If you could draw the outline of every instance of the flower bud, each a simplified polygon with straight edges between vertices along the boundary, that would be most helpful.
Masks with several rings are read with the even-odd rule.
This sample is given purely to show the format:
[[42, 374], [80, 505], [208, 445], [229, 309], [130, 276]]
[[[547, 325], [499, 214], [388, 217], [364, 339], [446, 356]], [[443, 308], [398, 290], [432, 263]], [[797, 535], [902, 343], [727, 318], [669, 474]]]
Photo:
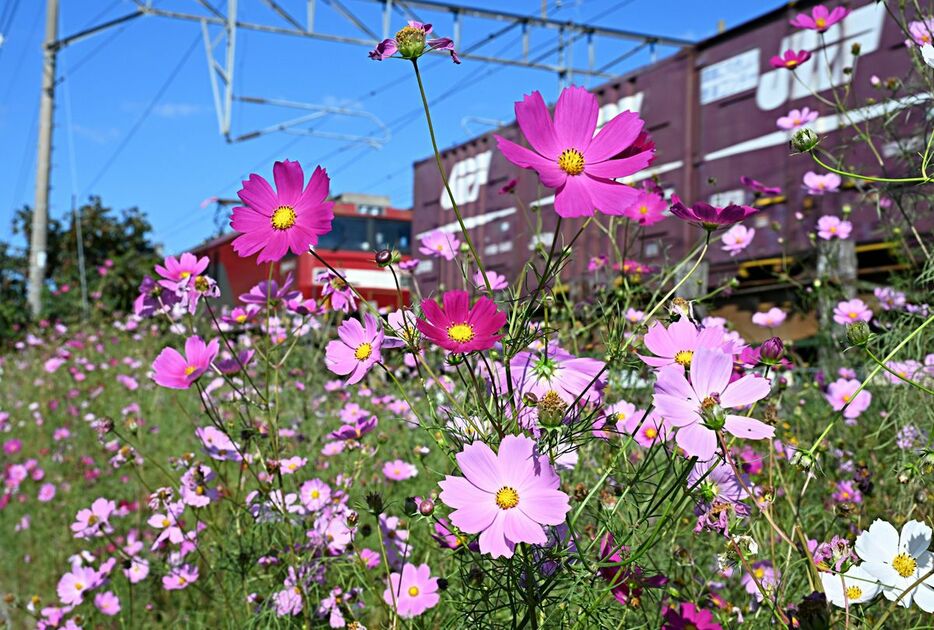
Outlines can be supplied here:
[[365, 498], [367, 505], [372, 513], [377, 515], [383, 512], [383, 499], [379, 493], [372, 492], [367, 494]]
[[760, 358], [761, 362], [767, 365], [775, 365], [779, 364], [784, 355], [784, 344], [780, 337], [773, 337], [764, 341], [760, 348]]
[[859, 321], [847, 325], [846, 330], [847, 339], [853, 346], [863, 346], [868, 342], [871, 333], [867, 323], [863, 321]]
[[809, 152], [815, 148], [820, 141], [819, 137], [813, 130], [806, 128], [796, 131], [791, 141], [791, 146], [794, 151], [800, 153], [804, 153]]
[[810, 451], [796, 450], [792, 456], [791, 461], [792, 464], [802, 470], [809, 471], [816, 463], [816, 458]]
[[422, 500], [418, 507], [418, 512], [423, 516], [430, 516], [434, 512], [435, 506], [434, 502], [430, 499], [427, 498]]
[[554, 427], [560, 425], [565, 415], [568, 406], [556, 391], [550, 389], [544, 396], [540, 398], [537, 405], [539, 420], [543, 426], [550, 427]]
[[375, 255], [375, 262], [379, 267], [384, 268], [392, 264], [393, 262], [393, 252], [387, 249], [383, 249], [378, 251]]

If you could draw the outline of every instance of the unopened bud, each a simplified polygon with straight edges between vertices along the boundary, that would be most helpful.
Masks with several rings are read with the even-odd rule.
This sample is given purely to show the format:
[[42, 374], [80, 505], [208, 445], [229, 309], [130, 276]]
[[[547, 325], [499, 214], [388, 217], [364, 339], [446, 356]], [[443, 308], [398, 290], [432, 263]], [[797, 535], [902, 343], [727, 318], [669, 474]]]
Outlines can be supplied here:
[[808, 451], [796, 450], [792, 456], [791, 463], [802, 470], [807, 471], [811, 469], [816, 463], [816, 457]]
[[434, 512], [435, 506], [434, 502], [430, 499], [423, 499], [418, 506], [418, 512], [423, 516], [430, 516]]
[[794, 151], [800, 153], [810, 152], [819, 144], [820, 140], [819, 136], [813, 131], [807, 128], [803, 128], [795, 132], [791, 141], [791, 146]]
[[784, 344], [780, 337], [773, 337], [764, 341], [760, 348], [760, 358], [761, 362], [767, 365], [775, 365], [779, 364], [784, 355]]
[[393, 252], [387, 249], [383, 249], [378, 251], [375, 255], [375, 261], [378, 266], [384, 268], [392, 264], [393, 262]]
[[871, 333], [867, 322], [859, 321], [847, 325], [846, 332], [847, 338], [850, 343], [855, 346], [863, 346], [868, 342]]

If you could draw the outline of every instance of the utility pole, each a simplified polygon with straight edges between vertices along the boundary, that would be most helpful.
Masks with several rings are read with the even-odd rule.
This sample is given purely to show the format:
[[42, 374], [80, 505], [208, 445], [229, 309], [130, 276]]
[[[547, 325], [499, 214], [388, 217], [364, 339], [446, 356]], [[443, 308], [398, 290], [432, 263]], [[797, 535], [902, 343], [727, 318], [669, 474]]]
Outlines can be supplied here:
[[47, 255], [47, 238], [50, 180], [53, 118], [57, 51], [56, 47], [58, 24], [58, 0], [47, 0], [45, 40], [43, 47], [43, 73], [40, 103], [40, 108], [35, 199], [32, 221], [27, 299], [33, 317], [38, 317], [42, 307], [42, 290], [45, 278]]

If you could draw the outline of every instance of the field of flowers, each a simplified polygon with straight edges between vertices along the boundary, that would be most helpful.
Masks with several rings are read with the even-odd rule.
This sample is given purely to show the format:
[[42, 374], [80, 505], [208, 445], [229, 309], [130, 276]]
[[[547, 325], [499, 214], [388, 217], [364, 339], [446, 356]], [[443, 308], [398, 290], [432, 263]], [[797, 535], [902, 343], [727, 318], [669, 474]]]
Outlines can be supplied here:
[[[627, 221], [633, 234], [659, 220], [693, 223], [698, 241], [684, 259], [655, 269], [625, 257], [626, 242], [603, 255], [574, 250], [575, 238], [538, 247], [517, 279], [486, 271], [467, 230], [425, 236], [420, 255], [462, 270], [463, 285], [422, 295], [413, 267], [392, 250], [374, 252], [374, 264], [411, 281], [419, 298], [408, 308], [383, 311], [363, 301], [335, 268], [326, 274], [322, 300], [306, 299], [275, 271], [286, 252], [326, 257], [312, 249], [333, 221], [327, 172], [284, 159], [244, 182], [231, 218], [237, 253], [269, 268], [269, 278], [224, 308], [206, 258], [170, 255], [141, 282], [132, 314], [83, 322], [39, 322], [0, 357], [0, 619], [15, 628], [694, 628], [931, 628], [934, 609], [931, 478], [934, 473], [934, 314], [929, 306], [934, 276], [931, 234], [913, 228], [931, 219], [932, 121], [920, 118], [921, 148], [900, 159], [898, 179], [854, 172], [808, 128], [809, 113], [795, 111], [778, 124], [794, 131], [793, 148], [817, 166], [802, 182], [814, 195], [833, 194], [843, 180], [858, 183], [864, 198], [901, 214], [889, 227], [912, 263], [884, 285], [854, 287], [837, 283], [832, 270], [852, 230], [845, 208], [805, 226], [830, 264], [800, 284], [798, 307], [761, 309], [751, 320], [766, 332], [779, 327], [795, 308], [823, 309], [819, 352], [773, 336], [759, 344], [744, 341], [731, 321], [705, 315], [710, 295], [691, 300], [675, 297], [714, 246], [737, 254], [752, 243], [756, 231], [741, 224], [756, 208], [667, 199], [653, 181], [638, 189], [616, 182], [651, 165], [655, 149], [638, 115], [624, 111], [595, 134], [598, 101], [583, 88], [568, 87], [551, 113], [537, 91], [515, 103], [526, 146], [498, 138], [499, 151], [555, 192], [554, 213], [612, 235]], [[428, 39], [431, 27], [412, 22], [370, 56], [410, 60], [435, 144], [419, 57], [429, 49], [455, 50], [450, 39]], [[934, 85], [931, 19], [906, 23], [906, 51], [929, 92]], [[590, 256], [597, 287], [583, 302], [570, 303], [558, 279], [571, 256]], [[796, 19], [796, 27], [824, 32], [847, 11], [818, 7]], [[790, 70], [809, 61], [810, 51], [790, 51], [771, 63]], [[872, 145], [874, 130], [855, 128]], [[766, 195], [766, 183], [746, 182]]]

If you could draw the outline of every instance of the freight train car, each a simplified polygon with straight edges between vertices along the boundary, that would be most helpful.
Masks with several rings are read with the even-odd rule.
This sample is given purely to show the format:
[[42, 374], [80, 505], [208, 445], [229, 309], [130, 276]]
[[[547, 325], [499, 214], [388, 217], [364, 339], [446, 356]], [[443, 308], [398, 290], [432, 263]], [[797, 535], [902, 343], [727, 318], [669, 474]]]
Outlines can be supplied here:
[[[789, 19], [818, 2], [797, 2], [682, 50], [654, 64], [636, 70], [593, 90], [601, 103], [599, 123], [626, 109], [639, 112], [658, 149], [653, 165], [626, 183], [654, 176], [666, 191], [674, 191], [688, 203], [703, 200], [723, 205], [731, 201], [759, 206], [762, 210], [746, 222], [758, 230], [753, 245], [735, 259], [714, 245], [703, 268], [702, 286], [734, 277], [740, 281], [728, 308], [754, 310], [763, 302], [781, 303], [788, 294], [774, 272], [792, 254], [814, 251], [808, 237], [818, 217], [850, 204], [861, 274], [889, 271], [897, 267], [881, 234], [877, 203], [853, 190], [822, 196], [809, 196], [801, 182], [808, 170], [820, 171], [807, 156], [791, 156], [788, 144], [792, 133], [778, 128], [775, 121], [793, 109], [808, 107], [823, 114], [812, 127], [824, 136], [824, 147], [850, 141], [839, 130], [843, 121], [811, 93], [827, 98], [847, 86], [854, 121], [873, 122], [885, 109], [872, 101], [881, 95], [869, 77], [904, 76], [910, 65], [900, 27], [887, 16], [883, 2], [850, 2], [851, 13], [822, 36], [790, 26]], [[488, 267], [515, 279], [535, 244], [531, 223], [537, 216], [498, 191], [515, 177], [518, 196], [541, 211], [544, 241], [551, 241], [556, 222], [550, 190], [541, 186], [534, 172], [516, 168], [499, 153], [492, 132], [442, 152], [453, 192], [474, 240]], [[432, 157], [415, 163], [413, 231], [416, 239], [432, 230], [460, 231]], [[628, 256], [648, 265], [662, 264], [683, 255], [700, 237], [696, 228], [671, 217], [645, 230]], [[564, 280], [586, 287], [588, 257], [612, 252], [607, 236], [591, 228], [576, 243], [577, 254], [565, 272]], [[423, 263], [416, 272], [422, 290], [458, 285], [458, 268], [436, 260]], [[814, 51], [814, 59], [797, 70], [797, 80], [790, 71], [772, 69], [768, 59], [788, 49]], [[783, 189], [781, 194], [757, 198], [739, 181], [743, 175]], [[854, 148], [847, 161], [875, 174], [880, 169], [866, 149]], [[805, 337], [817, 327], [812, 317], [799, 320], [790, 337]], [[515, 123], [494, 131], [509, 139], [524, 142]], [[904, 103], [924, 113], [930, 95], [916, 95]], [[569, 240], [582, 222], [564, 220], [560, 239]]]
[[[390, 207], [388, 197], [354, 194], [344, 194], [335, 198], [334, 219], [331, 232], [320, 239], [315, 251], [351, 283], [364, 297], [380, 306], [397, 306], [400, 299], [392, 273], [377, 266], [374, 261], [375, 253], [382, 249], [396, 249], [403, 255], [403, 260], [410, 259], [411, 237], [411, 211]], [[267, 278], [269, 273], [269, 264], [256, 265], [256, 256], [242, 258], [232, 249], [232, 242], [239, 234], [230, 233], [204, 243], [193, 250], [198, 256], [209, 256], [212, 261], [207, 273], [218, 280], [223, 298], [229, 304], [234, 304], [237, 296], [248, 291], [256, 283]], [[274, 268], [274, 277], [281, 283], [289, 273], [293, 275], [296, 285], [306, 297], [317, 298], [321, 295], [322, 284], [318, 277], [328, 269], [311, 254], [296, 256], [290, 252]], [[399, 281], [402, 285], [402, 302], [407, 304], [409, 300], [408, 278], [400, 276]]]

